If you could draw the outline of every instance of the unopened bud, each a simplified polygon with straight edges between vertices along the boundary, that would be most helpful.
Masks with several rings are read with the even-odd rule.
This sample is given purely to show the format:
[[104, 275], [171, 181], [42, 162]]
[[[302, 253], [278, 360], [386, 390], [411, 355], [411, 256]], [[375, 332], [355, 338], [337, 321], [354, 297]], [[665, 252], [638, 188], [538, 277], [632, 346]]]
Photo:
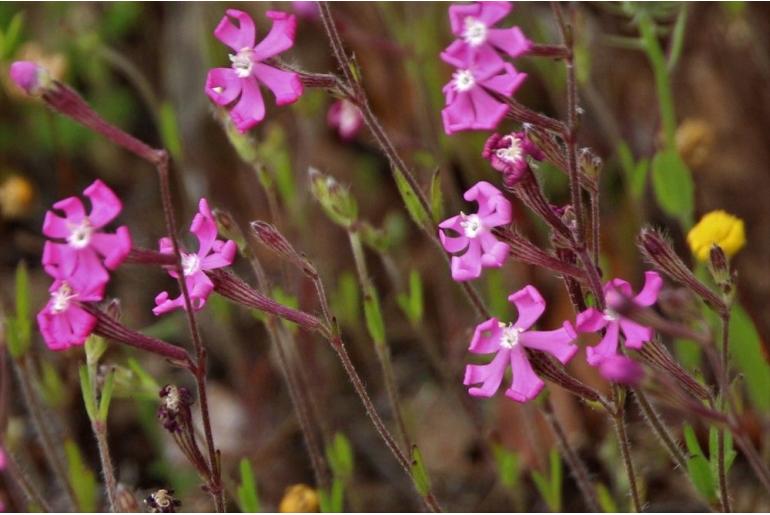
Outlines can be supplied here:
[[283, 513], [302, 513], [317, 512], [319, 508], [319, 503], [318, 494], [316, 490], [304, 484], [296, 484], [287, 488], [281, 501], [279, 507], [279, 511]]
[[28, 94], [34, 96], [41, 96], [47, 89], [53, 86], [53, 82], [48, 71], [37, 63], [32, 61], [15, 61], [10, 68], [10, 76], [14, 83]]
[[579, 168], [582, 174], [588, 177], [595, 179], [599, 177], [603, 164], [602, 159], [593, 153], [593, 151], [589, 148], [585, 147], [580, 149], [579, 154]]
[[358, 212], [357, 204], [355, 200], [347, 187], [339, 183], [331, 176], [324, 175], [316, 169], [311, 167], [309, 170], [309, 175], [311, 183], [311, 191], [329, 217], [337, 224], [347, 228], [351, 226], [357, 220]]

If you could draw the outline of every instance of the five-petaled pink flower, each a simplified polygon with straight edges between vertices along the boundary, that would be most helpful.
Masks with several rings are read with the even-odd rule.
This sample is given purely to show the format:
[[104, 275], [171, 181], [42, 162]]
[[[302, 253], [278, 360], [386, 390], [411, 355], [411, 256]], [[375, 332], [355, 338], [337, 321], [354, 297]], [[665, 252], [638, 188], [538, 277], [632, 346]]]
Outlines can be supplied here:
[[508, 105], [494, 97], [495, 94], [506, 98], [511, 96], [526, 78], [526, 74], [517, 72], [511, 64], [496, 60], [487, 59], [483, 55], [475, 56], [467, 55], [459, 56], [443, 52], [441, 56], [443, 60], [457, 68], [450, 81], [443, 89], [446, 99], [446, 106], [442, 111], [442, 118], [445, 132], [449, 135], [462, 130], [494, 130], [508, 111]]
[[[233, 262], [237, 248], [233, 240], [223, 241], [217, 239], [217, 227], [206, 200], [202, 198], [199, 203], [199, 211], [193, 219], [190, 230], [197, 237], [199, 244], [198, 253], [190, 253], [182, 252], [182, 263], [183, 273], [193, 309], [198, 310], [203, 308], [209, 295], [213, 289], [213, 284], [204, 271], [229, 266]], [[155, 297], [156, 306], [153, 310], [154, 315], [159, 315], [175, 309], [185, 309], [184, 297], [181, 295], [174, 299], [170, 299], [168, 293], [164, 291]], [[160, 252], [166, 254], [173, 254], [173, 245], [170, 239], [165, 237], [160, 240]], [[169, 267], [168, 272], [172, 277], [177, 278], [177, 273], [173, 267]]]
[[518, 318], [515, 323], [504, 324], [496, 318], [491, 318], [476, 327], [469, 349], [472, 353], [481, 354], [496, 353], [492, 361], [485, 365], [468, 364], [465, 371], [464, 384], [470, 387], [468, 391], [471, 396], [491, 397], [498, 391], [509, 364], [512, 370], [512, 386], [506, 390], [505, 395], [518, 402], [526, 402], [536, 397], [545, 384], [535, 373], [529, 361], [526, 348], [541, 351], [552, 355], [562, 363], [567, 363], [579, 349], [573, 342], [576, 338], [576, 334], [571, 324], [566, 320], [562, 328], [549, 331], [533, 331], [529, 330], [544, 312], [547, 303], [533, 286], [529, 285], [510, 295], [507, 299], [517, 307]]
[[80, 306], [80, 302], [97, 302], [103, 299], [105, 282], [102, 278], [90, 273], [84, 273], [76, 269], [73, 274], [69, 273], [64, 266], [48, 265], [45, 270], [56, 279], [49, 290], [50, 298], [47, 304], [37, 315], [37, 320], [40, 331], [48, 347], [52, 350], [63, 350], [76, 345], [82, 345], [93, 330], [96, 324], [96, 318]]
[[327, 123], [332, 128], [336, 128], [341, 139], [347, 141], [352, 140], [358, 133], [363, 125], [364, 120], [359, 109], [351, 101], [344, 99], [339, 99], [330, 106], [327, 116]]
[[[510, 250], [508, 245], [497, 240], [491, 231], [495, 227], [510, 224], [512, 217], [512, 205], [500, 191], [488, 182], [480, 181], [464, 193], [465, 200], [478, 202], [478, 213], [468, 215], [461, 213], [444, 221], [439, 224], [439, 236], [445, 251], [455, 254], [463, 253], [452, 257], [451, 264], [452, 277], [456, 281], [463, 281], [478, 278], [481, 274], [482, 268], [494, 268], [501, 267]], [[450, 230], [458, 236], [449, 234]]]
[[481, 156], [488, 160], [493, 168], [503, 174], [503, 181], [509, 188], [519, 181], [529, 167], [528, 157], [538, 160], [542, 160], [544, 156], [540, 150], [529, 140], [524, 132], [520, 131], [502, 136], [496, 133], [490, 136], [485, 143]]
[[[303, 86], [297, 73], [281, 70], [263, 62], [292, 47], [294, 43], [296, 27], [296, 19], [294, 15], [278, 11], [269, 11], [265, 14], [273, 21], [272, 29], [263, 40], [256, 45], [256, 30], [252, 18], [245, 12], [229, 8], [214, 31], [214, 35], [222, 42], [231, 48], [235, 53], [230, 55], [231, 68], [215, 68], [209, 71], [206, 82], [205, 91], [212, 101], [221, 106], [229, 105], [238, 100], [230, 109], [230, 116], [238, 131], [245, 132], [263, 120], [265, 113], [265, 105], [259, 84], [262, 83], [272, 91], [279, 106], [293, 103], [302, 95]], [[238, 27], [232, 22], [231, 17], [238, 21]]]
[[[68, 276], [79, 275], [89, 275], [87, 282], [107, 282], [110, 276], [105, 269], [114, 270], [127, 256], [131, 248], [131, 238], [127, 227], [121, 225], [114, 234], [106, 233], [102, 229], [116, 218], [122, 209], [122, 203], [115, 193], [100, 180], [96, 180], [83, 193], [91, 200], [91, 210], [87, 215], [82, 200], [76, 197], [70, 197], [53, 204], [53, 210], [46, 213], [43, 228], [44, 235], [59, 241], [46, 241], [42, 261], [47, 271], [52, 267], [60, 267], [61, 271], [54, 272]], [[65, 216], [60, 216], [56, 210]]]
[[641, 325], [625, 317], [619, 315], [613, 308], [619, 301], [628, 300], [641, 307], [651, 306], [656, 303], [659, 292], [662, 286], [662, 280], [659, 274], [653, 271], [647, 271], [645, 275], [645, 283], [641, 292], [634, 297], [630, 284], [624, 280], [616, 278], [606, 284], [604, 288], [605, 302], [608, 306], [603, 312], [591, 307], [577, 316], [576, 327], [579, 333], [591, 333], [605, 330], [605, 334], [600, 343], [592, 347], [587, 347], [586, 352], [587, 362], [593, 366], [599, 365], [603, 359], [617, 354], [620, 333], [622, 329], [626, 346], [633, 349], [641, 349], [644, 343], [651, 340], [653, 333], [652, 329]]
[[458, 59], [463, 60], [474, 57], [482, 61], [502, 65], [503, 61], [498, 51], [513, 57], [517, 57], [528, 52], [532, 44], [523, 33], [520, 28], [515, 26], [508, 28], [494, 28], [493, 26], [505, 17], [512, 10], [511, 2], [495, 2], [491, 1], [466, 4], [456, 4], [449, 7], [449, 15], [452, 33], [458, 38], [444, 52]]

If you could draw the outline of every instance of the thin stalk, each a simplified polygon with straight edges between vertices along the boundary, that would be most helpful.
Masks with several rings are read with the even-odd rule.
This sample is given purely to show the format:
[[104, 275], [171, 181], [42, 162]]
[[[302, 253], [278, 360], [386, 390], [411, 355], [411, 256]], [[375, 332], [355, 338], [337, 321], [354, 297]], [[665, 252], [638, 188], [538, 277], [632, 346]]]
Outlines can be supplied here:
[[105, 422], [96, 420], [92, 421], [92, 427], [97, 443], [107, 496], [111, 512], [115, 513], [120, 511], [117, 501], [117, 482], [114, 473], [114, 467], [112, 461], [107, 439], [107, 427]]
[[596, 493], [590, 479], [588, 471], [584, 463], [570, 445], [564, 430], [555, 414], [551, 401], [547, 400], [542, 409], [544, 416], [556, 438], [562, 456], [568, 464], [584, 500], [587, 510], [591, 512], [598, 513], [602, 511], [596, 499]]
[[51, 508], [46, 500], [40, 493], [23, 471], [16, 460], [15, 456], [9, 452], [7, 447], [3, 446], [6, 451], [6, 468], [5, 470], [30, 503], [34, 503], [38, 507], [44, 512], [52, 512]]
[[600, 209], [599, 198], [600, 194], [598, 189], [589, 193], [589, 194], [591, 229], [591, 244], [592, 256], [594, 263], [599, 263], [599, 258], [601, 241], [600, 226]]
[[676, 466], [686, 473], [687, 471], [687, 459], [684, 453], [677, 444], [662, 420], [644, 393], [640, 388], [633, 389], [634, 396], [648, 424], [664, 446], [672, 459]]
[[[720, 386], [720, 410], [726, 411], [729, 392], [729, 331], [730, 311], [729, 309], [720, 317], [721, 325], [721, 363]], [[725, 434], [725, 428], [719, 428], [717, 434], [718, 438], [717, 465], [721, 508], [723, 512], [728, 512], [732, 511], [728, 491], [728, 481], [725, 460], [726, 449]]]
[[[403, 450], [411, 449], [411, 444], [401, 410], [398, 393], [389, 346], [383, 331], [382, 340], [378, 341], [375, 335], [373, 335], [376, 354], [382, 370], [384, 382], [390, 405], [400, 438], [404, 445]], [[349, 240], [356, 268], [365, 302], [373, 303], [379, 311], [379, 303], [378, 294], [370, 278], [367, 267], [363, 247], [359, 232], [352, 226], [348, 231]]]
[[60, 456], [54, 443], [54, 439], [49, 430], [49, 426], [44, 418], [40, 399], [32, 383], [32, 373], [29, 353], [25, 354], [13, 361], [21, 389], [25, 405], [39, 438], [46, 460], [58, 482], [63, 486], [69, 509], [76, 512], [76, 497], [68, 478], [67, 469]]
[[640, 513], [642, 510], [642, 506], [633, 463], [630, 452], [630, 443], [628, 438], [625, 417], [625, 410], [622, 402], [620, 402], [620, 387], [613, 384], [613, 390], [615, 394], [617, 409], [616, 413], [612, 416], [617, 436], [626, 473], [628, 477], [632, 501], [635, 512]]

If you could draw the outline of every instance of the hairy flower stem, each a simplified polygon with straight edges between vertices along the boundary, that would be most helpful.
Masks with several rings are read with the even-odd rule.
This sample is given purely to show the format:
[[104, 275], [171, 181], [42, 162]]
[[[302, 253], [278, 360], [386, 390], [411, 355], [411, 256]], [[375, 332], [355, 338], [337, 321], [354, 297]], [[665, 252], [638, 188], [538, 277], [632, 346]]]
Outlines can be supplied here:
[[25, 353], [13, 362], [20, 385], [25, 406], [29, 414], [43, 450], [46, 460], [58, 482], [63, 486], [66, 500], [70, 511], [76, 511], [77, 503], [74, 491], [68, 478], [67, 469], [54, 443], [54, 437], [49, 431], [49, 425], [44, 417], [40, 399], [32, 381], [33, 373], [29, 353]]
[[32, 482], [26, 475], [18, 463], [14, 455], [8, 449], [4, 444], [1, 448], [5, 449], [6, 466], [5, 470], [12, 480], [19, 488], [22, 493], [29, 503], [36, 505], [36, 507], [44, 512], [51, 512], [52, 510], [47, 501], [40, 493]]
[[[380, 417], [364, 385], [353, 364], [342, 340], [339, 336], [332, 336], [330, 343], [337, 354], [346, 372], [370, 419], [376, 430], [398, 462], [412, 480], [411, 461], [400, 449], [396, 441]], [[441, 508], [432, 491], [428, 490], [425, 494], [419, 492], [427, 508], [434, 512], [442, 512]]]
[[[721, 329], [721, 364], [719, 405], [722, 411], [727, 412], [727, 398], [729, 394], [729, 333], [730, 311], [729, 309], [720, 317]], [[725, 461], [726, 450], [725, 433], [725, 428], [719, 428], [717, 434], [718, 438], [717, 451], [717, 468], [720, 497], [721, 510], [724, 512], [732, 512], [729, 496], [727, 473]]]
[[103, 474], [105, 483], [105, 488], [111, 512], [115, 513], [121, 511], [117, 502], [117, 483], [114, 472], [114, 468], [109, 449], [107, 438], [107, 427], [105, 421], [93, 420], [91, 426], [96, 439]]
[[574, 478], [583, 497], [587, 510], [591, 512], [597, 513], [602, 511], [596, 499], [596, 493], [590, 479], [588, 471], [584, 463], [570, 445], [564, 430], [555, 414], [551, 401], [549, 398], [543, 405], [542, 410], [544, 417], [548, 423], [557, 441], [562, 456], [569, 466]]
[[640, 513], [642, 510], [642, 504], [636, 480], [636, 476], [632, 459], [630, 452], [630, 444], [627, 433], [625, 414], [625, 410], [623, 398], [625, 394], [618, 385], [613, 385], [613, 389], [616, 406], [616, 411], [612, 417], [620, 448], [625, 470], [628, 478], [633, 507], [635, 512]]
[[648, 424], [665, 448], [676, 466], [685, 473], [687, 472], [687, 458], [684, 453], [674, 439], [649, 400], [641, 389], [637, 388], [632, 390], [635, 398]]
[[[383, 373], [383, 378], [390, 405], [397, 427], [400, 439], [403, 443], [403, 450], [408, 452], [411, 446], [399, 401], [397, 386], [393, 369], [390, 350], [383, 330], [380, 336], [372, 334], [377, 357]], [[349, 227], [348, 232], [349, 240], [364, 299], [365, 307], [371, 306], [370, 310], [378, 312], [374, 316], [381, 317], [378, 294], [368, 272], [363, 247], [359, 233], [355, 227]]]

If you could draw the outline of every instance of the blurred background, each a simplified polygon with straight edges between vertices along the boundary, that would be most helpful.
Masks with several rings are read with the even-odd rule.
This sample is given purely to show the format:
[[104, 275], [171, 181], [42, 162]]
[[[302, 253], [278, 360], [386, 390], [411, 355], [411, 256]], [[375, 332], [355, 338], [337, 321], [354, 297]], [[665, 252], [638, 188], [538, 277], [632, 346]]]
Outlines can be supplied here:
[[[255, 219], [271, 221], [318, 266], [356, 364], [386, 422], [392, 423], [381, 375], [365, 325], [354, 265], [345, 231], [327, 218], [310, 193], [307, 169], [311, 165], [350, 187], [362, 219], [376, 229], [379, 245], [366, 247], [369, 270], [381, 296], [387, 336], [408, 428], [422, 452], [439, 500], [451, 511], [544, 510], [551, 508], [532, 483], [531, 471], [547, 471], [552, 440], [535, 406], [519, 406], [503, 397], [471, 401], [460, 388], [469, 337], [477, 321], [436, 249], [408, 218], [383, 157], [365, 129], [347, 142], [326, 121], [333, 99], [323, 90], [308, 90], [296, 104], [278, 109], [267, 94], [268, 116], [251, 134], [255, 160], [246, 164], [233, 149], [202, 89], [208, 68], [228, 65], [227, 49], [211, 34], [227, 6], [249, 11], [264, 35], [268, 8], [298, 12], [297, 44], [281, 58], [307, 71], [326, 72], [335, 68], [315, 6], [286, 2], [255, 4], [165, 3], [4, 3], [0, 4], [0, 298], [5, 313], [13, 310], [13, 275], [20, 260], [29, 264], [33, 310], [46, 303], [48, 280], [39, 266], [44, 212], [56, 200], [79, 193], [99, 177], [125, 201], [119, 223], [129, 226], [136, 246], [154, 248], [164, 229], [156, 174], [149, 165], [23, 95], [8, 82], [7, 67], [13, 60], [37, 60], [59, 79], [72, 85], [108, 120], [154, 146], [165, 146], [173, 156], [174, 194], [181, 227], [187, 227], [201, 195], [244, 225]], [[693, 176], [696, 215], [721, 208], [745, 220], [748, 246], [736, 257], [740, 301], [756, 326], [765, 360], [770, 329], [770, 144], [770, 34], [770, 7], [760, 3], [654, 4], [661, 45], [670, 53], [676, 22], [684, 17], [680, 51], [670, 70], [678, 126], [677, 149]], [[576, 8], [578, 73], [583, 110], [580, 141], [602, 158], [602, 246], [605, 277], [623, 276], [638, 288], [644, 267], [634, 242], [638, 229], [649, 223], [666, 228], [684, 259], [692, 261], [681, 224], [657, 207], [645, 164], [661, 146], [661, 123], [653, 73], [645, 53], [638, 48], [638, 29], [623, 4], [577, 3]], [[445, 3], [333, 3], [332, 8], [345, 42], [358, 59], [375, 112], [426, 190], [437, 169], [447, 217], [462, 208], [461, 193], [481, 178], [497, 184], [498, 176], [479, 156], [487, 133], [444, 136], [441, 124], [442, 91], [452, 72], [437, 56], [451, 41]], [[216, 442], [222, 450], [226, 482], [231, 493], [239, 481], [238, 462], [246, 457], [252, 465], [263, 508], [276, 510], [289, 485], [314, 483], [299, 427], [261, 320], [214, 295], [200, 317], [210, 357], [210, 398]], [[195, 474], [156, 421], [157, 387], [173, 382], [190, 386], [188, 377], [155, 358], [112, 345], [103, 361], [124, 371], [109, 418], [110, 442], [119, 480], [141, 498], [154, 488], [174, 488], [186, 511], [210, 509]], [[291, 327], [297, 346], [291, 357], [305, 372], [324, 438], [340, 433], [350, 442], [355, 468], [344, 489], [347, 509], [370, 511], [420, 509], [408, 480], [374, 432], [332, 352], [321, 339]], [[82, 349], [53, 353], [36, 337], [34, 355], [40, 388], [60, 440], [74, 443], [82, 475], [98, 482], [98, 457], [78, 386]], [[569, 438], [620, 510], [628, 509], [616, 445], [604, 418], [557, 387], [549, 389]], [[189, 347], [183, 313], [153, 317], [154, 295], [176, 285], [164, 272], [125, 265], [114, 276], [108, 294], [121, 300], [123, 323], [138, 330]], [[630, 425], [635, 457], [654, 511], [702, 510], [705, 506], [632, 411]], [[531, 281], [554, 307], [541, 322], [546, 328], [574, 315], [559, 278], [513, 262], [502, 271], [486, 274], [477, 283], [496, 315], [513, 316], [505, 296]], [[8, 442], [40, 485], [50, 485], [14, 380], [10, 361], [3, 360], [0, 420]], [[514, 66], [530, 74], [516, 99], [555, 118], [564, 114], [564, 67], [543, 59], [519, 58]], [[266, 251], [260, 254], [277, 299], [314, 313], [318, 308], [311, 283]], [[517, 24], [537, 43], [560, 41], [548, 4], [520, 3], [503, 25]], [[769, 510], [770, 505], [739, 459], [732, 474], [737, 510]], [[566, 177], [545, 167], [538, 172], [554, 204], [568, 200]], [[518, 203], [514, 222], [535, 242], [547, 247], [547, 234]], [[400, 299], [410, 295], [410, 275], [421, 284], [419, 317], [409, 316]], [[608, 386], [579, 358], [568, 370], [603, 392]], [[583, 509], [575, 485], [565, 471], [563, 510]], [[673, 349], [696, 369], [699, 358], [685, 342]], [[0, 495], [12, 509], [20, 499], [0, 477]], [[82, 509], [99, 507], [101, 491], [84, 494]], [[767, 414], [748, 412], [760, 439]], [[235, 270], [253, 284], [248, 264], [241, 258]], [[275, 194], [278, 209], [269, 209], [265, 186]], [[675, 429], [683, 422], [667, 413]], [[500, 131], [516, 128], [507, 120]]]

